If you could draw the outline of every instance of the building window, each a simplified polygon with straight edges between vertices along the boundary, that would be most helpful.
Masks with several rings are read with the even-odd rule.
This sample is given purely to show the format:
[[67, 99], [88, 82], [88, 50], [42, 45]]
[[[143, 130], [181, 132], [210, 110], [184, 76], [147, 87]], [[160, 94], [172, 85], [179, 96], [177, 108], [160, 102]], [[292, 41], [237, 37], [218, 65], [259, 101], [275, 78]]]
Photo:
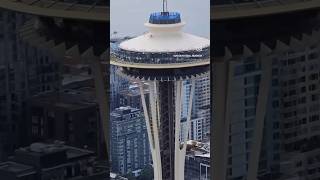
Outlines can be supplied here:
[[246, 109], [245, 112], [245, 117], [250, 117], [255, 115], [256, 109], [254, 108], [249, 108], [251, 109]]

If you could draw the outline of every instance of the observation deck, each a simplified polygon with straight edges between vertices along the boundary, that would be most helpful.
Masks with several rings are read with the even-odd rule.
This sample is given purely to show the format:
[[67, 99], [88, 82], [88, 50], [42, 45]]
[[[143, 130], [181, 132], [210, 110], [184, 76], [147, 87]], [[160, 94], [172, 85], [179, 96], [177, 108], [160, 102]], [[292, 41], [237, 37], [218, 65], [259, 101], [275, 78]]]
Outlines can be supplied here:
[[175, 12], [157, 12], [151, 14], [149, 20], [145, 25], [149, 30], [149, 32], [137, 37], [112, 46], [111, 47], [111, 64], [123, 67], [150, 69], [177, 68], [182, 68], [200, 66], [208, 65], [210, 62], [210, 41], [207, 39], [182, 32], [182, 28], [186, 23], [181, 21], [181, 17], [179, 13]]

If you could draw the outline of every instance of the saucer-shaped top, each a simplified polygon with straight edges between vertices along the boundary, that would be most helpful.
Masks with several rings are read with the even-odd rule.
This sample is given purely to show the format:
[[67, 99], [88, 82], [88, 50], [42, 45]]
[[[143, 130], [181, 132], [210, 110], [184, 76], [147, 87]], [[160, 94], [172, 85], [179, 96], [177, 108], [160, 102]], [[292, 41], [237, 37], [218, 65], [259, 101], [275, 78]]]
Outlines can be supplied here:
[[144, 25], [149, 29], [149, 32], [135, 38], [122, 42], [119, 47], [124, 50], [136, 52], [148, 52], [152, 53], [167, 52], [181, 52], [188, 51], [201, 50], [210, 46], [210, 42], [208, 39], [201, 37], [182, 32], [182, 28], [185, 24], [184, 22], [180, 22], [171, 24], [160, 24], [150, 23], [150, 21]]
[[149, 32], [137, 37], [121, 42], [113, 52], [114, 58], [111, 59], [111, 64], [125, 67], [162, 69], [160, 68], [178, 68], [200, 66], [204, 66], [210, 64], [210, 42], [208, 39], [190, 34], [182, 32], [182, 27], [186, 24], [180, 20], [180, 14], [174, 13], [163, 13], [151, 14], [149, 21], [145, 25], [149, 30]]

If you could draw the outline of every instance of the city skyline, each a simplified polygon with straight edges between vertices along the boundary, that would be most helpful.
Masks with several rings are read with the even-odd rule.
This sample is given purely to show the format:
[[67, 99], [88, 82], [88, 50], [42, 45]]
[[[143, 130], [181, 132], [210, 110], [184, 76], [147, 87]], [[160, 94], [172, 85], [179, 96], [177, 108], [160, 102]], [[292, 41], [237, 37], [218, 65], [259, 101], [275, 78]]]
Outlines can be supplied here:
[[[210, 44], [209, 40], [183, 32], [183, 27], [187, 24], [180, 12], [169, 11], [165, 0], [162, 11], [158, 12], [151, 12], [149, 19], [144, 25], [149, 31], [135, 38], [119, 40], [111, 44], [111, 64], [118, 67], [118, 74], [135, 83], [140, 90], [141, 103], [147, 129], [153, 167], [154, 179], [161, 180], [176, 180], [185, 179], [185, 161], [187, 142], [192, 123], [197, 139], [202, 139], [205, 135], [198, 135], [197, 132], [209, 133], [210, 126], [204, 131], [205, 125], [209, 126], [210, 118], [210, 114], [206, 117], [199, 118], [198, 121], [193, 122], [194, 117], [196, 117], [194, 109], [201, 108], [208, 108], [209, 113], [210, 99], [210, 94], [204, 92], [208, 91], [208, 87], [201, 83], [200, 78], [208, 77], [209, 67], [209, 52]], [[197, 101], [202, 95], [195, 96], [195, 90], [199, 93], [206, 94], [208, 101], [204, 97], [203, 102]], [[194, 103], [199, 106], [193, 107]], [[205, 90], [201, 92], [201, 87]], [[199, 97], [196, 101], [194, 97]]]
[[86, 0], [0, 0], [0, 180], [7, 180], [181, 180], [319, 180], [320, 174], [320, 0], [183, 0]]
[[[146, 32], [147, 30], [143, 25], [147, 20], [148, 22], [148, 17], [151, 12], [161, 11], [162, 7], [162, 3], [161, 0], [121, 0], [117, 1], [111, 0], [110, 5], [112, 7], [110, 13], [110, 18], [115, 20], [110, 22], [110, 38], [115, 37], [136, 36]], [[173, 0], [168, 0], [169, 11], [178, 11], [183, 15], [183, 19], [188, 23], [185, 27], [185, 31], [193, 34], [207, 38], [210, 38], [210, 28], [209, 24], [210, 20], [210, 0], [202, 0], [200, 4], [192, 0], [184, 0], [183, 4], [179, 1]], [[123, 8], [127, 9], [126, 12], [117, 10]], [[127, 20], [127, 17], [130, 17], [130, 21]], [[127, 23], [118, 23], [124, 21]], [[112, 34], [117, 31], [116, 35]], [[196, 11], [198, 13], [193, 13]]]

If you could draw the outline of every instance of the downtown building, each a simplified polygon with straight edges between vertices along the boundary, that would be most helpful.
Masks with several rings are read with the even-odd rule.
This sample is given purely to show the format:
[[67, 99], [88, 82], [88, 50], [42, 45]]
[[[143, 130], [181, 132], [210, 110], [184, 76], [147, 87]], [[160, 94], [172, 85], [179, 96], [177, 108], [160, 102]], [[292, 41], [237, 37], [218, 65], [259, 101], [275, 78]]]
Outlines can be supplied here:
[[[1, 126], [3, 129], [1, 132], [0, 160], [5, 160], [8, 155], [12, 154], [17, 147], [28, 144], [27, 131], [25, 117], [27, 117], [27, 106], [26, 101], [33, 93], [46, 91], [47, 89], [57, 87], [56, 84], [51, 86], [47, 83], [40, 80], [46, 72], [35, 74], [30, 71], [34, 72], [36, 68], [40, 69], [43, 67], [40, 63], [40, 58], [44, 61], [43, 56], [35, 57], [38, 61], [33, 61], [32, 63], [25, 58], [22, 58], [23, 56], [19, 50], [23, 46], [20, 42], [19, 35], [19, 31], [26, 21], [30, 19], [28, 15], [11, 11], [5, 9], [1, 9], [0, 16], [0, 48], [1, 46], [0, 55], [1, 77], [1, 90], [2, 94], [1, 99], [2, 108], [1, 109]], [[7, 140], [11, 138], [11, 142]], [[27, 60], [29, 63], [27, 66]]]
[[110, 100], [110, 109], [111, 111], [121, 106], [124, 106], [129, 105], [129, 106], [138, 108], [138, 104], [132, 104], [134, 103], [138, 103], [141, 101], [136, 102], [135, 95], [136, 95], [133, 91], [132, 93], [123, 91], [130, 91], [130, 85], [129, 81], [118, 75], [117, 74], [116, 72], [118, 68], [116, 66], [112, 65], [110, 65], [110, 92], [109, 96]]
[[69, 180], [73, 179], [84, 180], [99, 180], [107, 178], [108, 172], [106, 166], [95, 160], [94, 152], [82, 149], [64, 145], [62, 141], [57, 141], [51, 144], [45, 143], [34, 143], [29, 146], [17, 149], [14, 154], [8, 161], [0, 162], [0, 178], [7, 180], [50, 180], [54, 179], [59, 180]]
[[[209, 139], [210, 133], [211, 112], [210, 97], [211, 93], [210, 92], [210, 75], [208, 75], [203, 77], [196, 80], [195, 83], [194, 102], [193, 100], [192, 113], [191, 122], [188, 139], [202, 141]], [[183, 129], [186, 125], [186, 121], [188, 113], [188, 101], [190, 93], [190, 88], [191, 84], [190, 81], [186, 81], [183, 86], [185, 92], [187, 92], [184, 98], [185, 102], [182, 102], [182, 120], [181, 125]], [[186, 137], [185, 134], [188, 131], [181, 131], [180, 138], [183, 142], [183, 137]]]
[[[273, 1], [234, 1], [214, 1], [212, 8], [213, 13], [211, 25], [215, 28], [213, 36], [214, 41], [212, 70], [213, 86], [213, 138], [211, 142], [213, 150], [213, 177], [220, 179], [240, 180], [288, 179], [317, 179], [319, 175], [319, 148], [318, 144], [319, 128], [319, 77], [320, 49], [319, 22], [320, 2], [312, 0], [307, 2], [288, 0], [279, 2]], [[231, 6], [236, 6], [238, 10], [230, 10]]]
[[189, 140], [186, 154], [185, 171], [186, 177], [185, 175], [185, 180], [209, 180], [211, 179], [210, 170], [210, 143], [204, 142], [206, 143], [198, 142], [200, 141]]
[[143, 114], [139, 109], [127, 106], [125, 107], [120, 107], [111, 112], [110, 117], [111, 128], [110, 132], [111, 142], [110, 140], [111, 153], [110, 157], [111, 157], [112, 166], [111, 170], [122, 175], [138, 172], [144, 169], [146, 166], [151, 164], [151, 155], [146, 125], [145, 120]]
[[[123, 90], [119, 93], [120, 95], [120, 106], [128, 106], [139, 109], [142, 111], [143, 111], [143, 106], [141, 100], [141, 96], [140, 89], [138, 85], [134, 83], [132, 83], [127, 89]], [[148, 93], [149, 93], [147, 89], [145, 89], [144, 93], [146, 97], [146, 101], [148, 102], [149, 100]], [[144, 85], [147, 86], [147, 84]]]
[[80, 148], [86, 148], [97, 153], [98, 157], [105, 157], [105, 150], [102, 130], [100, 122], [98, 105], [94, 97], [94, 89], [80, 89], [76, 90], [66, 89], [60, 92], [54, 92], [38, 95], [33, 97], [30, 107], [31, 135], [31, 142], [60, 140], [66, 142], [68, 145]]
[[[100, 122], [104, 130], [108, 129], [106, 122], [107, 122], [108, 115], [106, 80], [105, 76], [108, 71], [107, 63], [101, 63], [107, 60], [107, 44], [105, 43], [109, 29], [108, 26], [108, 2], [103, 0], [97, 1], [90, 0], [86, 1], [77, 0], [75, 1], [57, 1], [53, 2], [48, 0], [32, 2], [28, 0], [15, 1], [11, 0], [5, 0], [0, 2], [1, 13], [0, 18], [1, 25], [0, 36], [0, 45], [1, 49], [0, 58], [0, 67], [4, 66], [4, 70], [1, 68], [4, 73], [0, 81], [5, 84], [6, 89], [0, 91], [5, 91], [0, 104], [5, 104], [6, 112], [1, 112], [6, 119], [0, 123], [8, 127], [5, 134], [1, 133], [0, 139], [4, 141], [0, 143], [4, 147], [0, 149], [0, 153], [4, 159], [9, 155], [13, 153], [16, 148], [30, 144], [32, 141], [32, 118], [25, 118], [31, 116], [33, 98], [37, 95], [58, 92], [63, 89], [63, 84], [66, 80], [64, 76], [65, 66], [65, 62], [70, 62], [82, 64], [88, 64], [95, 88], [95, 92], [98, 108], [103, 110], [99, 111]], [[103, 136], [105, 147], [108, 139], [104, 132]]]

